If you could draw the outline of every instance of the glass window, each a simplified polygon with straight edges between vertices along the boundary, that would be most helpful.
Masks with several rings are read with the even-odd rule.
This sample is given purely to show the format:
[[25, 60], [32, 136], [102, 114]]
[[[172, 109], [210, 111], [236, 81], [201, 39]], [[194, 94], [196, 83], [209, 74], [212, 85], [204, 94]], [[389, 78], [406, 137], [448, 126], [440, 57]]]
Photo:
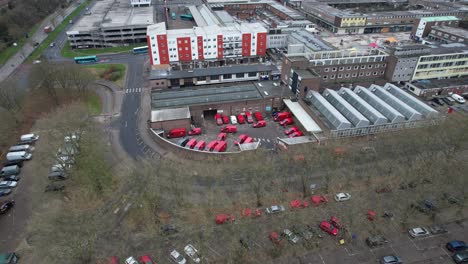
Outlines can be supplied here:
[[329, 68], [324, 68], [324, 72], [329, 72]]
[[244, 73], [237, 73], [236, 76], [236, 78], [244, 78]]
[[219, 75], [214, 75], [210, 76], [210, 79], [213, 80], [219, 80]]
[[223, 74], [223, 79], [231, 79], [232, 78], [232, 74]]
[[257, 75], [257, 73], [255, 72], [249, 72], [248, 75], [248, 77], [256, 77]]

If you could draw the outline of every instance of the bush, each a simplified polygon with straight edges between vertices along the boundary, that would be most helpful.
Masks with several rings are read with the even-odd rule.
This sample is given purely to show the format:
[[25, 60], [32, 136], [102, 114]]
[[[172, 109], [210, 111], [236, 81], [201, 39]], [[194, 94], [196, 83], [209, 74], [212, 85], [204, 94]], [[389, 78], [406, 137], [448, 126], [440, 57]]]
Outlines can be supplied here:
[[112, 81], [116, 81], [120, 79], [122, 76], [122, 72], [118, 71], [114, 72], [113, 72], [109, 75], [109, 79], [108, 80]]

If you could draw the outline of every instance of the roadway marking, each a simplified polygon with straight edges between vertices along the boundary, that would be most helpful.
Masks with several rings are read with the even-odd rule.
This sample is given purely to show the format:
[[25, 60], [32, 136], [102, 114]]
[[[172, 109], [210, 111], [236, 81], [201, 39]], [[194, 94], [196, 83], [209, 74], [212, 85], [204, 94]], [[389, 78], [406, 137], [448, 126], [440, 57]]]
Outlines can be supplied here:
[[318, 254], [323, 264], [327, 264], [326, 263], [323, 258], [321, 254], [320, 253]]
[[127, 127], [128, 123], [127, 125], [127, 120], [125, 123], [125, 127]]
[[139, 110], [139, 109], [138, 107], [134, 113], [134, 115], [138, 115], [137, 114]]
[[207, 248], [220, 257], [224, 257], [222, 255], [208, 245], [207, 244]]

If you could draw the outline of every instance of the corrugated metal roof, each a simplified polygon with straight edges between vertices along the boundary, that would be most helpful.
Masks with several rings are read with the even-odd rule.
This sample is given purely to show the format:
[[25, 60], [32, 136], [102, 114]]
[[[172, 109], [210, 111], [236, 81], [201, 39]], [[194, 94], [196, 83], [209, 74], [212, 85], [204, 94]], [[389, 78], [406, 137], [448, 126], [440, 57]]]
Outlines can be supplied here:
[[383, 88], [387, 90], [387, 91], [402, 101], [410, 106], [417, 111], [424, 115], [425, 118], [436, 118], [439, 116], [439, 112], [435, 110], [428, 105], [409, 94], [392, 84], [388, 83]]
[[309, 115], [298, 102], [293, 102], [289, 99], [284, 99], [283, 101], [289, 109], [293, 115], [294, 115], [304, 128], [307, 132], [316, 133], [320, 133], [323, 131], [322, 130], [318, 125]]
[[365, 127], [369, 125], [369, 120], [343, 98], [334, 90], [326, 89], [323, 94], [324, 97], [339, 111], [356, 127]]
[[176, 108], [166, 109], [152, 110], [151, 113], [151, 122], [168, 121], [172, 120], [185, 119], [190, 118], [190, 111], [188, 107], [185, 107], [181, 108]]
[[362, 98], [368, 103], [375, 108], [392, 122], [400, 122], [405, 121], [405, 117], [399, 112], [385, 102], [370, 91], [365, 88], [361, 86], [356, 86], [354, 90], [354, 92]]
[[387, 103], [398, 111], [406, 117], [408, 121], [413, 121], [422, 119], [422, 114], [403, 102], [381, 87], [377, 85], [373, 85], [367, 89], [369, 89], [369, 90], [375, 94], [381, 99]]
[[327, 120], [333, 125], [336, 130], [351, 128], [351, 123], [337, 110], [319, 93], [315, 91], [309, 91], [306, 98], [309, 98], [313, 105], [318, 109], [320, 113], [324, 115]]
[[359, 111], [375, 125], [378, 125], [383, 124], [388, 122], [388, 119], [368, 103], [363, 99], [353, 92], [351, 89], [343, 87], [339, 90], [339, 94], [349, 103], [352, 105]]

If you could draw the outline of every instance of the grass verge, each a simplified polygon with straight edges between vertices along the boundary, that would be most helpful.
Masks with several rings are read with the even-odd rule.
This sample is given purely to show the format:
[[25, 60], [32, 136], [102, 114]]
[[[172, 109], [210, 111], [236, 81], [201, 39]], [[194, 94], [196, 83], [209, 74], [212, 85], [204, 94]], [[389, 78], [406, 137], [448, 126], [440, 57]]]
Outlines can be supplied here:
[[90, 113], [94, 115], [100, 114], [102, 111], [102, 103], [100, 98], [96, 93], [92, 92], [90, 92], [86, 99], [86, 104]]
[[91, 65], [85, 66], [96, 78], [103, 79], [114, 82], [116, 84], [120, 87], [122, 88], [126, 73], [126, 65], [124, 64], [94, 64], [96, 65]]
[[87, 56], [108, 53], [116, 53], [127, 52], [132, 51], [133, 48], [142, 46], [146, 45], [143, 43], [122, 47], [113, 47], [101, 48], [79, 49], [71, 49], [69, 42], [67, 41], [64, 47], [61, 51], [62, 56], [67, 58], [71, 58], [79, 56]]
[[34, 51], [28, 58], [26, 61], [27, 63], [31, 63], [32, 61], [37, 59], [42, 53], [45, 49], [49, 47], [49, 46], [65, 28], [69, 22], [69, 20], [74, 20], [74, 19], [91, 1], [92, 0], [87, 0], [84, 2], [78, 7], [57, 26], [47, 37]]
[[[23, 38], [18, 41], [17, 44], [19, 45], [15, 46], [11, 46], [6, 49], [0, 53], [0, 64], [4, 64], [22, 48], [27, 41], [28, 39], [23, 37]], [[28, 35], [30, 36], [34, 35], [40, 24], [38, 23], [29, 31]]]

